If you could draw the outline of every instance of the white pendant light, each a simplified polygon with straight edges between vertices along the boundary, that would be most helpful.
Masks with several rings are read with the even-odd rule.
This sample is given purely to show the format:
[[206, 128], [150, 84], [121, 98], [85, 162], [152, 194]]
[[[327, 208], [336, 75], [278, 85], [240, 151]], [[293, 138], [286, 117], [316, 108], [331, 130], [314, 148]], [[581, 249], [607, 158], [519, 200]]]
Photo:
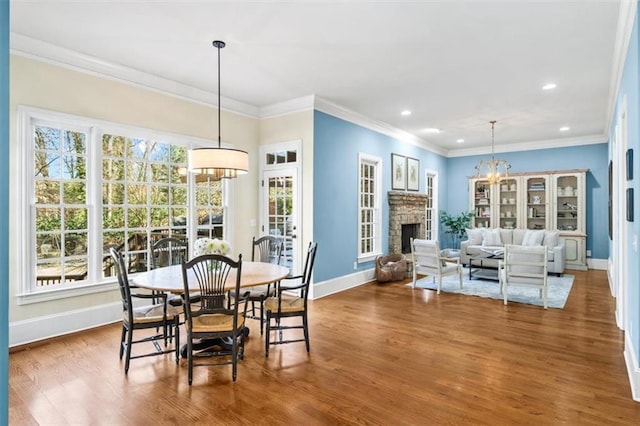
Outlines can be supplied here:
[[247, 173], [249, 165], [248, 152], [237, 149], [221, 148], [221, 110], [220, 69], [220, 50], [225, 47], [224, 41], [213, 41], [213, 46], [218, 49], [218, 148], [199, 148], [193, 149], [188, 152], [188, 158], [189, 170], [206, 176], [213, 180], [218, 180], [224, 178], [234, 178], [239, 175]]

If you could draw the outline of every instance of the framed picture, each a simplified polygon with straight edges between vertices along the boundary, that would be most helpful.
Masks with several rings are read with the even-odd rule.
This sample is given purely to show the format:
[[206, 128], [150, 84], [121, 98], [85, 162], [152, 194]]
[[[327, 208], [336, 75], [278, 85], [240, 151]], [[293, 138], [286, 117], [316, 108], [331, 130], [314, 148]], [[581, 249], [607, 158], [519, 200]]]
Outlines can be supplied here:
[[633, 180], [633, 149], [627, 149], [626, 154], [626, 179], [629, 180]]
[[391, 164], [392, 170], [392, 185], [391, 183], [392, 190], [406, 190], [406, 157], [399, 155], [395, 154], [391, 154], [392, 158]]
[[634, 221], [634, 189], [632, 188], [627, 188], [626, 193], [626, 216], [627, 221], [632, 222]]
[[419, 191], [419, 177], [420, 173], [419, 160], [411, 157], [407, 157], [407, 190], [414, 191]]

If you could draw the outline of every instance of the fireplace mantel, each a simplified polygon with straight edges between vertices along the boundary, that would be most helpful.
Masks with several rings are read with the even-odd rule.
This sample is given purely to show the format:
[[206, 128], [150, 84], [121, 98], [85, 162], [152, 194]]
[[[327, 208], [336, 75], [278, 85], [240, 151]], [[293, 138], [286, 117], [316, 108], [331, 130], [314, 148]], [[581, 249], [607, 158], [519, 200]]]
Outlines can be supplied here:
[[390, 191], [387, 193], [389, 206], [389, 253], [397, 254], [402, 252], [402, 224], [419, 224], [418, 238], [425, 238], [426, 207], [428, 199], [426, 194], [397, 191]]

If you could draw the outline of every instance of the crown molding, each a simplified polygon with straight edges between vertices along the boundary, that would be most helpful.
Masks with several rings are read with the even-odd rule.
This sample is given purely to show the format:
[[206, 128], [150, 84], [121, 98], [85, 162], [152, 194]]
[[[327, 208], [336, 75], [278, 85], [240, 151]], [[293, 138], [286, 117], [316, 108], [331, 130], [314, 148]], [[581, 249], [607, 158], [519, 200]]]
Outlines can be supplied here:
[[[199, 103], [217, 108], [217, 94], [199, 89], [174, 81], [136, 70], [103, 60], [13, 32], [10, 35], [10, 50], [12, 54], [18, 55], [107, 79], [150, 90], [182, 99]], [[257, 107], [221, 96], [221, 109], [227, 111], [254, 118], [259, 118], [260, 111]]]
[[[10, 53], [106, 79], [142, 88], [211, 107], [217, 109], [217, 94], [116, 64], [19, 34], [10, 33]], [[221, 109], [227, 111], [252, 118], [260, 119], [271, 118], [314, 109], [374, 131], [445, 157], [457, 157], [471, 155], [480, 155], [490, 153], [490, 148], [448, 150], [424, 140], [417, 136], [383, 122], [368, 117], [315, 95], [310, 95], [261, 107], [254, 106], [221, 96]], [[626, 0], [621, 3], [615, 57], [615, 76], [611, 83], [614, 88], [618, 89], [624, 67], [624, 63], [636, 12], [636, 2]], [[497, 152], [510, 152], [604, 143], [609, 139], [604, 135], [590, 135], [585, 137], [528, 142], [495, 147]], [[615, 110], [617, 90], [612, 89], [610, 98], [608, 128], [610, 128], [612, 115]]]
[[637, 11], [637, 0], [622, 0], [620, 4], [616, 36], [614, 47], [612, 78], [610, 82], [610, 86], [605, 134], [609, 135], [611, 131], [611, 127], [614, 119], [613, 115], [616, 109], [618, 95], [623, 74], [627, 55]]
[[262, 118], [273, 118], [294, 113], [312, 110], [314, 107], [314, 94], [302, 97], [261, 107], [259, 117]]
[[[507, 145], [496, 145], [494, 151], [496, 153], [528, 151], [544, 149], [562, 148], [566, 147], [607, 143], [609, 139], [604, 135], [590, 135], [579, 137], [556, 139], [536, 141], [532, 141], [520, 143], [514, 143]], [[474, 148], [451, 150], [447, 152], [447, 157], [451, 158], [456, 157], [491, 154], [491, 149], [487, 147], [481, 148]]]
[[404, 142], [415, 145], [432, 152], [443, 156], [447, 156], [447, 151], [437, 146], [432, 145], [420, 138], [412, 134], [394, 127], [386, 123], [372, 119], [354, 111], [338, 105], [315, 95], [314, 105], [315, 109], [322, 112], [336, 117], [379, 133], [381, 133]]

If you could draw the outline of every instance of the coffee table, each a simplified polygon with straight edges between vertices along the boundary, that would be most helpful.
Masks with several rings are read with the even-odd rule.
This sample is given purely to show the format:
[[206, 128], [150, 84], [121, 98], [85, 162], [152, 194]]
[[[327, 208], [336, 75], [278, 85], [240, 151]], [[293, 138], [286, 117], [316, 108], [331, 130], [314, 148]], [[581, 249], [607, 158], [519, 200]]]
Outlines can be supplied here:
[[486, 265], [485, 261], [489, 260], [496, 261], [504, 260], [504, 250], [499, 250], [493, 251], [487, 250], [480, 254], [472, 255], [469, 260], [469, 278], [470, 280], [474, 278], [488, 280], [499, 281], [498, 272], [498, 267], [493, 265], [496, 263], [491, 261], [492, 265]]

